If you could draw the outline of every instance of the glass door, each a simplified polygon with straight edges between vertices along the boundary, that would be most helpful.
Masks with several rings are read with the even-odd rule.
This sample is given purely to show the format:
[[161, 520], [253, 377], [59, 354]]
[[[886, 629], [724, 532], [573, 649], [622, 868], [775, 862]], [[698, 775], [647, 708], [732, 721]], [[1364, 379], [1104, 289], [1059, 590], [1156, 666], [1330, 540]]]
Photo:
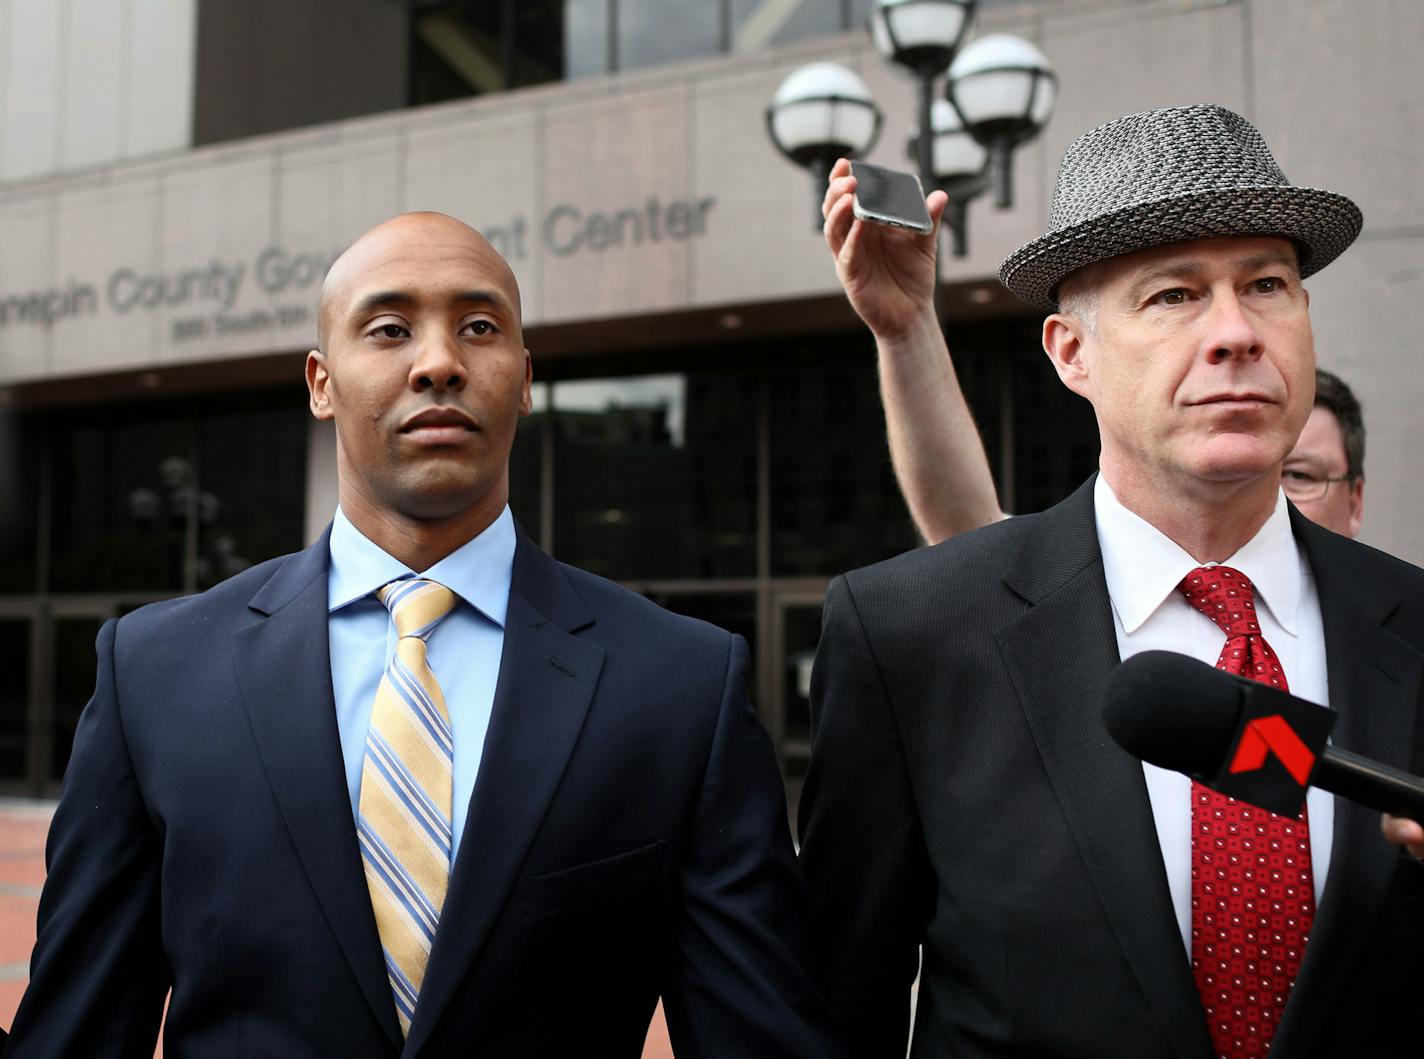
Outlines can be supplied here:
[[810, 678], [821, 629], [821, 616], [824, 590], [779, 590], [772, 595], [769, 662], [775, 675], [770, 682], [769, 725], [780, 764], [793, 817], [810, 757], [811, 744]]
[[48, 686], [42, 713], [42, 724], [38, 726], [39, 745], [35, 749], [39, 765], [34, 785], [37, 793], [57, 795], [68, 762], [79, 717], [93, 693], [97, 674], [96, 638], [103, 623], [115, 614], [115, 607], [91, 603], [53, 603], [48, 630]]
[[16, 797], [53, 797], [58, 795], [80, 714], [93, 693], [97, 670], [95, 639], [103, 623], [121, 611], [116, 600], [51, 599], [42, 601], [0, 601], [0, 794]]
[[31, 746], [37, 698], [35, 684], [37, 637], [37, 607], [24, 605], [0, 610], [0, 792], [15, 795], [31, 794]]

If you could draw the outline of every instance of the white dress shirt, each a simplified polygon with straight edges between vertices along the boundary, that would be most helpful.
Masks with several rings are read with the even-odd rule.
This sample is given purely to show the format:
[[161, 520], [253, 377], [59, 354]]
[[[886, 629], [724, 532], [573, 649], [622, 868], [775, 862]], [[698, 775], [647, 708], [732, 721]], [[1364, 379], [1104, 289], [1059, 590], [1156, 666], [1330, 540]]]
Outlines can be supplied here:
[[[1098, 474], [1094, 492], [1096, 523], [1120, 656], [1124, 659], [1146, 650], [1170, 650], [1215, 665], [1227, 638], [1217, 625], [1190, 605], [1176, 587], [1188, 572], [1201, 565], [1165, 535], [1120, 503], [1103, 476]], [[1278, 655], [1292, 695], [1328, 706], [1327, 680], [1322, 618], [1313, 576], [1293, 537], [1284, 494], [1279, 494], [1274, 511], [1256, 535], [1223, 564], [1242, 572], [1254, 584], [1257, 615], [1263, 636]], [[1144, 763], [1143, 767], [1174, 908], [1188, 954], [1191, 946], [1191, 781], [1187, 776]], [[1334, 796], [1311, 787], [1307, 794], [1314, 888], [1317, 906], [1325, 883], [1331, 849]]]

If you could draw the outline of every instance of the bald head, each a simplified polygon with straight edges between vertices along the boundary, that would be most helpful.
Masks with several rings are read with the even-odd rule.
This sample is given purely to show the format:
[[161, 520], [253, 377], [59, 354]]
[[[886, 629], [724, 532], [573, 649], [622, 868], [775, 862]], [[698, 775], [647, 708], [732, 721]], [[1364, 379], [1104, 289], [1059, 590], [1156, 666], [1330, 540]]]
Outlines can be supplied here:
[[362, 235], [332, 266], [323, 285], [318, 349], [307, 353], [306, 376], [313, 416], [335, 424], [339, 493], [342, 509], [368, 539], [420, 570], [487, 527], [505, 506], [508, 492], [508, 461], [519, 417], [530, 413], [531, 359], [523, 343], [517, 282], [506, 262], [476, 230], [448, 216], [415, 212], [395, 218]]
[[333, 327], [357, 304], [370, 297], [409, 292], [366, 290], [372, 280], [393, 266], [406, 265], [417, 271], [424, 260], [433, 265], [456, 258], [471, 258], [478, 262], [491, 281], [489, 291], [470, 292], [505, 300], [513, 318], [517, 321], [522, 311], [517, 281], [506, 261], [478, 231], [458, 219], [436, 212], [412, 212], [389, 219], [359, 236], [333, 263], [322, 284], [318, 321], [318, 349], [326, 352]]

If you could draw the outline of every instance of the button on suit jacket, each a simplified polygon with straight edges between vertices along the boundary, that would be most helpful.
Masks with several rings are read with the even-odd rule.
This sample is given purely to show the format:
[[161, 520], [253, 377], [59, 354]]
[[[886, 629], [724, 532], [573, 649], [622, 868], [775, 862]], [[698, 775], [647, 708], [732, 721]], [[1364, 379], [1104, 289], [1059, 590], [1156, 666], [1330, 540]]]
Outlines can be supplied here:
[[96, 694], [83, 715], [50, 837], [31, 981], [3, 1055], [55, 1059], [151, 1058], [166, 989], [173, 987], [164, 1034], [166, 1054], [184, 1059], [637, 1056], [660, 994], [679, 1057], [822, 1056], [831, 1053], [823, 1004], [805, 969], [806, 907], [771, 746], [745, 695], [746, 645], [721, 629], [671, 614], [613, 584], [557, 563], [522, 538], [517, 546], [503, 656], [483, 761], [408, 1041], [401, 1040], [359, 855], [335, 722], [327, 640], [328, 547], [327, 541], [252, 569], [204, 594], [144, 608], [102, 629]]
[[[1210, 1059], [1212, 1047], [1171, 901], [1141, 764], [1112, 742], [1100, 720], [1100, 691], [1119, 658], [1096, 532], [1091, 483], [1045, 513], [1016, 518], [840, 578], [829, 589], [812, 690], [815, 729], [810, 770], [801, 803], [802, 863], [809, 880], [829, 997], [858, 1058], [903, 1056], [909, 1029], [908, 991], [924, 944], [913, 1045], [913, 1058]], [[1418, 1056], [1417, 999], [1424, 984], [1424, 868], [1381, 838], [1378, 813], [1337, 799], [1331, 863], [1309, 946], [1273, 1045], [1272, 1059]], [[1424, 650], [1424, 571], [1317, 527], [1292, 510], [1292, 527], [1316, 578], [1324, 623], [1330, 703], [1340, 713], [1335, 744], [1415, 773], [1424, 770], [1421, 697]]]

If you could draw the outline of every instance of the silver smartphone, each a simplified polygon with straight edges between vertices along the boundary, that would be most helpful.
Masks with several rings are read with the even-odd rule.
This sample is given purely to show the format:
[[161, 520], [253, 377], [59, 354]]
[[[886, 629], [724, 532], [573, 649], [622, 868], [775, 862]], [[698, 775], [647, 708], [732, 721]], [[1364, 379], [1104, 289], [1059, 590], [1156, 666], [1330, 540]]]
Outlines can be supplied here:
[[853, 206], [854, 216], [859, 219], [927, 234], [934, 229], [925, 205], [924, 194], [918, 177], [914, 174], [859, 161], [851, 161], [850, 169], [857, 182]]

